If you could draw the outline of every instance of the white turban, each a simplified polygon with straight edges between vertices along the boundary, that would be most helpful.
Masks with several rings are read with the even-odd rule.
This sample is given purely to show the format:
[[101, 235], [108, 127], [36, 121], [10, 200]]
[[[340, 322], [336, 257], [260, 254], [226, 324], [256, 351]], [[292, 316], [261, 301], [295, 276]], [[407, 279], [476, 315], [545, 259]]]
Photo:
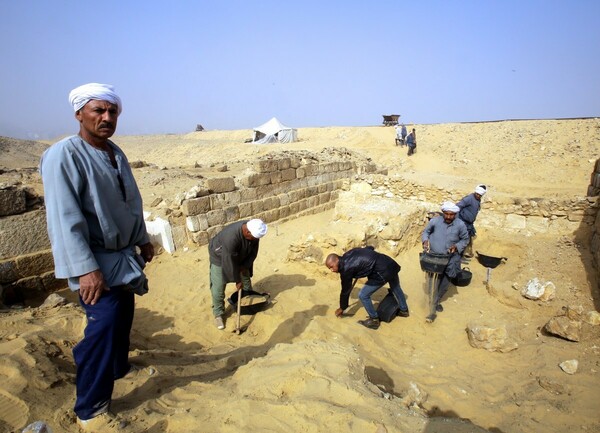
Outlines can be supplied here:
[[248, 229], [254, 238], [258, 239], [264, 236], [267, 232], [267, 226], [262, 220], [258, 219], [252, 219], [246, 223]]
[[457, 205], [450, 201], [447, 201], [443, 203], [441, 207], [442, 212], [448, 212], [457, 213], [461, 210], [460, 209]]
[[481, 184], [476, 187], [474, 192], [482, 196], [487, 192], [487, 187], [483, 184]]
[[121, 98], [115, 93], [112, 85], [95, 83], [88, 83], [72, 90], [69, 94], [69, 103], [73, 106], [75, 113], [79, 110], [91, 100], [103, 100], [118, 106], [118, 113], [121, 114], [122, 108]]

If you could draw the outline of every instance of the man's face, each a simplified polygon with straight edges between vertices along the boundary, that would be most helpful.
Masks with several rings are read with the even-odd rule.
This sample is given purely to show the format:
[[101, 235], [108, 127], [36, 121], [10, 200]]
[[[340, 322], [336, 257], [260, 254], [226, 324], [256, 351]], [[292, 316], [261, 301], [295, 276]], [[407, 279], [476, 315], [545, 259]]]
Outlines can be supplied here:
[[75, 116], [80, 123], [82, 133], [96, 139], [108, 139], [115, 133], [117, 125], [118, 111], [118, 106], [107, 101], [99, 100], [90, 100], [87, 104], [78, 111]]
[[329, 262], [328, 261], [327, 266], [331, 272], [337, 273], [339, 269], [339, 260], [333, 260]]
[[474, 193], [474, 196], [477, 201], [480, 201], [481, 199], [481, 195], [477, 193]]
[[443, 215], [445, 223], [449, 224], [453, 222], [456, 216], [456, 213], [452, 212], [448, 212], [447, 211], [443, 212]]

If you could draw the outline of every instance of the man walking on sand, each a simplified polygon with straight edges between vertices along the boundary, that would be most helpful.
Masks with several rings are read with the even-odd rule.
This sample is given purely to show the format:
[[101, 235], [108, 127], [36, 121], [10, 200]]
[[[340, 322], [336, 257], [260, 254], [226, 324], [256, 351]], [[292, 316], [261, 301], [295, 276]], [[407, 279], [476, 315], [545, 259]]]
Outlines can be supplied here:
[[[242, 289], [242, 296], [252, 292], [251, 278], [253, 274], [253, 265], [258, 253], [260, 240], [267, 232], [267, 226], [261, 219], [252, 219], [248, 221], [241, 221], [228, 225], [212, 239], [209, 244], [210, 272], [210, 285], [213, 314], [216, 327], [221, 331], [225, 327], [223, 317], [225, 309], [224, 304], [226, 283], [235, 282], [237, 291]], [[240, 301], [236, 294], [230, 298], [230, 303], [235, 304]]]
[[389, 256], [376, 252], [373, 247], [353, 248], [340, 256], [336, 254], [329, 254], [326, 259], [325, 264], [332, 272], [340, 274], [341, 284], [340, 302], [339, 307], [335, 312], [336, 317], [343, 317], [344, 310], [348, 308], [350, 295], [353, 288], [352, 280], [367, 277], [367, 282], [360, 291], [358, 296], [368, 314], [367, 319], [358, 322], [369, 329], [379, 329], [380, 321], [371, 299], [372, 295], [385, 284], [389, 283], [390, 289], [400, 308], [398, 315], [405, 317], [409, 317], [409, 312], [405, 297], [400, 285], [399, 277], [400, 265]]
[[473, 243], [476, 236], [476, 231], [474, 223], [480, 210], [482, 196], [488, 191], [486, 185], [480, 184], [475, 188], [474, 192], [466, 196], [456, 204], [460, 209], [458, 216], [465, 224], [470, 238], [469, 242], [464, 252], [463, 256], [468, 259], [473, 257]]
[[147, 281], [142, 268], [153, 258], [154, 250], [147, 233], [143, 217], [142, 199], [125, 154], [109, 138], [114, 134], [122, 107], [121, 101], [110, 85], [91, 83], [72, 90], [68, 97], [80, 126], [78, 135], [67, 137], [48, 148], [42, 156], [40, 166], [44, 189], [48, 231], [55, 265], [55, 277], [67, 278], [70, 289], [77, 292], [87, 318], [83, 340], [73, 348], [73, 355], [77, 367], [75, 412], [82, 430], [98, 432], [105, 431], [117, 421], [108, 414], [115, 380], [124, 377], [132, 368], [128, 361], [130, 334], [134, 313], [134, 293], [143, 294], [147, 292]]

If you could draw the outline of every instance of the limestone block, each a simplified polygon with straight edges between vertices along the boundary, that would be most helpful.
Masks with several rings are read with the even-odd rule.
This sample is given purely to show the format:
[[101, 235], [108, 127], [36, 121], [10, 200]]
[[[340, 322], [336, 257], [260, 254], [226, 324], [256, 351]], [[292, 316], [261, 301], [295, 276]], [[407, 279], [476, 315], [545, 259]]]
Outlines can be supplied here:
[[282, 172], [280, 171], [275, 171], [270, 173], [271, 178], [270, 179], [270, 183], [273, 184], [278, 184], [282, 182]]
[[208, 220], [209, 226], [224, 225], [227, 221], [225, 211], [221, 209], [217, 209], [219, 210], [214, 210], [207, 213], [206, 215]]
[[514, 214], [509, 214], [507, 215], [506, 216], [506, 227], [510, 229], [525, 229], [527, 221], [525, 216]]
[[175, 250], [175, 245], [173, 239], [171, 228], [169, 222], [159, 217], [152, 221], [145, 221], [147, 231], [149, 235], [151, 242], [154, 244], [160, 245], [165, 251], [172, 254]]
[[240, 197], [241, 203], [252, 201], [257, 199], [257, 192], [255, 188], [245, 188], [240, 190]]
[[269, 173], [252, 173], [247, 176], [241, 179], [242, 185], [251, 188], [257, 187], [263, 185], [267, 185], [270, 183], [271, 177]]
[[13, 258], [9, 260], [0, 261], [0, 284], [4, 284], [11, 283], [19, 279], [16, 262]]
[[239, 214], [240, 218], [244, 218], [249, 217], [253, 215], [252, 208], [252, 203], [240, 203], [238, 206]]
[[261, 200], [257, 200], [250, 203], [252, 208], [251, 214], [256, 216], [264, 210], [263, 205], [263, 201]]
[[305, 178], [308, 187], [313, 187], [317, 186], [320, 182], [320, 180], [318, 176], [308, 176]]
[[292, 202], [294, 203], [290, 203], [289, 207], [290, 213], [290, 215], [296, 215], [299, 213], [300, 209], [300, 207], [299, 202]]
[[46, 228], [46, 217], [45, 212], [41, 210], [27, 212], [17, 215], [13, 215], [0, 218], [0, 260], [8, 258], [31, 253], [51, 248]]
[[291, 203], [297, 202], [302, 199], [305, 198], [306, 191], [302, 189], [303, 190], [294, 190], [289, 192], [288, 195]]
[[192, 233], [191, 237], [193, 242], [199, 245], [204, 245], [208, 244], [209, 240], [208, 232], [204, 231], [200, 232]]
[[298, 158], [290, 158], [290, 168], [294, 168], [295, 169], [301, 166], [302, 164], [301, 160]]
[[298, 202], [298, 211], [300, 212], [305, 210], [308, 208], [308, 204], [307, 199], [303, 199]]
[[290, 168], [288, 168], [281, 171], [281, 179], [284, 181], [288, 181], [292, 180], [296, 178], [296, 169]]
[[289, 205], [290, 201], [289, 195], [286, 193], [282, 193], [277, 196], [279, 200], [280, 205], [283, 206]]
[[237, 221], [240, 219], [240, 214], [238, 206], [232, 206], [225, 208], [225, 210], [226, 222], [229, 223]]
[[193, 232], [205, 231], [208, 227], [208, 220], [205, 214], [195, 215], [186, 217], [186, 226], [188, 231]]
[[278, 160], [270, 159], [266, 160], [260, 160], [255, 163], [255, 168], [257, 172], [261, 173], [265, 173], [272, 172], [278, 170]]
[[40, 277], [44, 292], [50, 293], [67, 288], [68, 284], [66, 279], [56, 279], [55, 275], [53, 271], [49, 271], [41, 274]]
[[277, 161], [277, 169], [281, 171], [286, 170], [291, 168], [291, 158], [282, 158]]
[[319, 191], [318, 186], [309, 186], [306, 191], [306, 197], [314, 197], [318, 195]]
[[18, 256], [15, 260], [19, 277], [22, 278], [36, 276], [54, 269], [54, 263], [51, 249], [42, 251], [26, 255]]
[[316, 196], [311, 196], [306, 199], [308, 208], [312, 208], [318, 205], [319, 203], [319, 198]]
[[280, 192], [276, 185], [264, 185], [256, 188], [257, 192], [257, 199], [263, 199], [266, 197], [273, 196], [271, 195], [276, 195]]
[[319, 197], [319, 204], [324, 204], [329, 202], [330, 201], [331, 193], [329, 192], [324, 192], [320, 194], [319, 193], [318, 199]]
[[26, 211], [26, 192], [21, 188], [10, 187], [6, 188], [0, 188], [0, 216], [14, 215], [22, 213]]
[[261, 214], [262, 215], [261, 219], [266, 223], [270, 223], [278, 220], [279, 218], [279, 209], [275, 209], [267, 211], [266, 211]]
[[201, 197], [188, 200], [185, 200], [182, 205], [182, 210], [185, 216], [197, 215], [202, 214], [207, 212], [211, 209], [210, 206], [210, 197], [209, 196], [205, 197]]
[[475, 348], [482, 348], [489, 351], [508, 352], [518, 348], [518, 344], [510, 339], [507, 331], [505, 325], [496, 325], [484, 323], [469, 323], [467, 327], [468, 338], [471, 346]]
[[305, 166], [301, 166], [301, 167], [296, 168], [296, 178], [302, 178], [306, 177], [306, 168]]
[[544, 302], [549, 301], [555, 298], [556, 288], [554, 284], [550, 281], [544, 282], [546, 283], [541, 283], [538, 278], [532, 278], [521, 291], [521, 295], [528, 299], [544, 301]]
[[544, 233], [548, 231], [549, 225], [549, 219], [539, 216], [530, 216], [526, 218], [527, 229], [539, 233]]
[[572, 222], [581, 222], [584, 216], [584, 211], [580, 210], [578, 211], [573, 211], [568, 213], [567, 215], [567, 219]]
[[577, 342], [580, 341], [580, 337], [582, 325], [580, 321], [571, 320], [566, 316], [557, 316], [552, 318], [548, 321], [544, 327], [544, 330], [552, 334], [563, 338], [568, 340]]
[[186, 246], [188, 241], [186, 227], [183, 225], [177, 225], [171, 227], [173, 242], [176, 250], [181, 250]]
[[279, 218], [281, 219], [289, 217], [291, 215], [289, 206], [283, 206], [279, 208]]
[[233, 191], [235, 190], [235, 182], [233, 177], [224, 177], [220, 178], [206, 178], [206, 186], [211, 192], [216, 193], [223, 193]]
[[238, 191], [231, 191], [233, 192], [211, 194], [210, 199], [210, 209], [213, 210], [220, 209], [231, 206], [239, 204], [241, 201], [241, 193]]

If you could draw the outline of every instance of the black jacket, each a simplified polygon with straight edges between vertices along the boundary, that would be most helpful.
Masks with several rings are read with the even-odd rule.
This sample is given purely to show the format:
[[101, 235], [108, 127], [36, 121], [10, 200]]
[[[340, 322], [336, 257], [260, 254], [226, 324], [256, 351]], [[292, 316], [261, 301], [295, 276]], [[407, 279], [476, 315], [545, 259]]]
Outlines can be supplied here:
[[249, 270], [249, 276], [253, 276], [253, 263], [257, 256], [259, 248], [259, 239], [251, 241], [244, 238], [242, 231], [242, 225], [248, 221], [240, 221], [227, 226], [212, 239], [209, 244], [209, 253], [210, 263], [218, 266], [222, 268], [224, 283], [241, 281], [240, 268], [244, 268]]
[[339, 260], [338, 269], [341, 281], [340, 308], [345, 309], [348, 307], [350, 294], [353, 288], [352, 283], [353, 279], [368, 277], [367, 285], [377, 285], [381, 286], [397, 275], [401, 268], [399, 264], [389, 256], [374, 251], [373, 247], [367, 247], [365, 248], [355, 248], [348, 251], [341, 256]]

